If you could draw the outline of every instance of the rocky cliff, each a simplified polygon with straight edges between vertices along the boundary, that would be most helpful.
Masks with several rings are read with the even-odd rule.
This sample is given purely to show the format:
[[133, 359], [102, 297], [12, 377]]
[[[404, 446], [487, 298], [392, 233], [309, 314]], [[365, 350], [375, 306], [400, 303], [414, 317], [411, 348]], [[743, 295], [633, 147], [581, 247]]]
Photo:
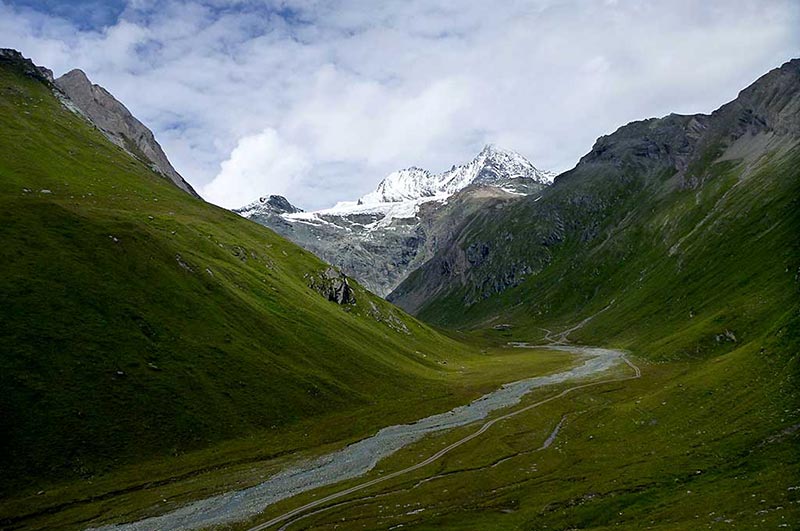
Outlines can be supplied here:
[[149, 164], [153, 170], [163, 175], [178, 187], [196, 197], [200, 197], [195, 191], [172, 166], [163, 150], [150, 130], [146, 126], [130, 113], [128, 109], [104, 88], [91, 82], [83, 71], [75, 69], [54, 80], [55, 86], [62, 91], [84, 116], [90, 121], [110, 140], [138, 159]]

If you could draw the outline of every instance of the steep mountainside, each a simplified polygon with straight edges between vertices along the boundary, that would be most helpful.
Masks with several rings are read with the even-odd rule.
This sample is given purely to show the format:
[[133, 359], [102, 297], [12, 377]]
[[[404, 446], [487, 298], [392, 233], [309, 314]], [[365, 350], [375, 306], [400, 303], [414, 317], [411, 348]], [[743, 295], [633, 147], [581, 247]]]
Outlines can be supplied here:
[[[509, 377], [506, 366], [492, 363], [476, 349], [441, 335], [368, 292], [308, 252], [240, 216], [195, 199], [114, 144], [61, 101], [43, 73], [28, 61], [0, 61], [0, 338], [0, 494], [0, 524], [15, 527], [26, 515], [55, 513], [60, 508], [139, 489], [154, 481], [171, 482], [174, 474], [188, 476], [226, 464], [264, 460], [363, 435], [379, 426], [458, 404]], [[480, 365], [482, 379], [467, 379], [474, 364]]]
[[[489, 145], [474, 160], [437, 175], [415, 167], [401, 170], [388, 175], [374, 191], [355, 201], [339, 203], [333, 208], [312, 212], [299, 212], [283, 198], [263, 199], [236, 210], [243, 216], [269, 227], [327, 261], [336, 265], [378, 295], [386, 295], [415, 269], [431, 257], [435, 249], [450, 238], [453, 231], [474, 211], [490, 206], [512, 202], [522, 196], [539, 192], [552, 181], [552, 174], [537, 169], [521, 155]], [[278, 200], [282, 206], [276, 207]]]
[[439, 324], [471, 326], [516, 318], [521, 322], [597, 312], [616, 299], [615, 304], [597, 320], [622, 323], [621, 314], [661, 310], [660, 319], [684, 320], [691, 312], [696, 323], [702, 307], [713, 313], [743, 293], [725, 288], [752, 277], [754, 285], [787, 304], [797, 290], [797, 254], [798, 142], [800, 135], [800, 61], [794, 60], [762, 77], [735, 100], [709, 115], [671, 116], [628, 124], [609, 136], [602, 137], [574, 169], [561, 175], [540, 199], [525, 198], [502, 210], [480, 211], [449, 246], [438, 249], [437, 254], [394, 291], [388, 299]]
[[82, 70], [75, 69], [55, 80], [52, 71], [44, 67], [37, 66], [22, 56], [20, 52], [12, 49], [0, 48], [0, 61], [6, 68], [13, 68], [29, 77], [36, 79], [48, 86], [67, 108], [78, 114], [102, 132], [105, 137], [123, 149], [129, 155], [149, 165], [152, 170], [164, 176], [179, 188], [192, 195], [200, 198], [194, 190], [171, 165], [166, 155], [150, 130], [129, 112], [127, 108], [102, 87], [91, 83]]

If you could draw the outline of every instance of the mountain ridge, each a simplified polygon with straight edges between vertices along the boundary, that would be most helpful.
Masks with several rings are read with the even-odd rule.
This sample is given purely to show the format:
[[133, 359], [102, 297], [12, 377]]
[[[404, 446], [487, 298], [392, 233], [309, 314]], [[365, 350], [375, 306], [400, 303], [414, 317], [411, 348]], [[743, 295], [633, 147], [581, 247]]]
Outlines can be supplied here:
[[448, 170], [437, 174], [415, 166], [393, 172], [382, 180], [375, 191], [367, 194], [359, 199], [360, 204], [368, 204], [394, 202], [432, 197], [449, 196], [473, 184], [503, 187], [502, 186], [514, 187], [514, 179], [525, 179], [540, 184], [550, 184], [554, 176], [553, 172], [539, 170], [523, 156], [513, 151], [499, 148], [492, 144], [487, 144], [477, 156], [469, 162], [455, 166]]
[[180, 189], [199, 199], [199, 195], [185, 179], [174, 169], [153, 133], [107, 90], [97, 84], [93, 84], [82, 70], [74, 69], [58, 78], [54, 77], [52, 70], [38, 65], [17, 50], [6, 48], [0, 48], [0, 62], [18, 70], [30, 77], [44, 83], [67, 108], [80, 116], [102, 132], [104, 136], [126, 152], [129, 156], [147, 163], [155, 170]]
[[150, 163], [153, 168], [178, 187], [196, 198], [201, 198], [190, 184], [175, 170], [153, 133], [104, 87], [91, 82], [87, 75], [81, 69], [74, 69], [53, 80], [54, 84], [73, 102], [86, 118], [94, 124], [107, 138], [133, 156]]

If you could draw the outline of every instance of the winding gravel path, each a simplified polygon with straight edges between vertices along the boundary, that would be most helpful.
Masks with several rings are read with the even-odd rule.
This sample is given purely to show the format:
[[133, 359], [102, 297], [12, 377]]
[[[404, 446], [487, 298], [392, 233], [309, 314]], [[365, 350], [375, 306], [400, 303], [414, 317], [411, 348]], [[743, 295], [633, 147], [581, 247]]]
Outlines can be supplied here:
[[363, 475], [375, 467], [379, 461], [428, 434], [470, 424], [484, 419], [493, 411], [518, 404], [524, 395], [534, 389], [571, 380], [586, 378], [608, 370], [622, 361], [634, 369], [635, 376], [599, 381], [571, 387], [556, 395], [486, 422], [476, 431], [412, 466], [365, 482], [314, 501], [252, 528], [251, 531], [259, 531], [292, 519], [300, 514], [339, 498], [421, 468], [439, 459], [454, 449], [478, 437], [496, 423], [561, 397], [575, 390], [605, 383], [627, 380], [640, 377], [640, 370], [629, 361], [621, 351], [600, 348], [559, 345], [540, 347], [569, 352], [587, 357], [583, 364], [570, 370], [546, 376], [531, 378], [511, 383], [468, 404], [443, 413], [427, 417], [413, 423], [386, 427], [376, 434], [330, 454], [297, 465], [273, 476], [265, 482], [243, 490], [225, 493], [191, 503], [170, 513], [130, 523], [94, 528], [103, 531], [143, 531], [168, 529], [181, 530], [198, 529], [245, 520], [254, 517], [276, 502], [316, 488], [337, 483]]

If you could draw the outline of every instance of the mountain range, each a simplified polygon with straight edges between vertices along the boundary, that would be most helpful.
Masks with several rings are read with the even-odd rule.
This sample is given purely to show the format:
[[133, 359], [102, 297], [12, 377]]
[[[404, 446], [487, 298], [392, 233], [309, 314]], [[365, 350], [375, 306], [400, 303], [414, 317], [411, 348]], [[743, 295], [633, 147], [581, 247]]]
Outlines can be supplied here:
[[[149, 497], [151, 487], [227, 466], [310, 451], [318, 446], [367, 435], [387, 422], [409, 422], [421, 411], [435, 412], [480, 395], [488, 380], [498, 385], [510, 376], [501, 364], [487, 364], [477, 347], [455, 341], [402, 312], [319, 259], [267, 229], [199, 199], [146, 154], [159, 151], [140, 124], [95, 85], [79, 83], [103, 102], [101, 110], [82, 100], [80, 89], [69, 97], [50, 74], [13, 50], [0, 51], [0, 268], [0, 389], [0, 527], [77, 528], [90, 519], [118, 518], [125, 503], [108, 513], [93, 503], [118, 495]], [[486, 379], [467, 379], [458, 367], [489, 367]]]
[[305, 213], [280, 196], [265, 197], [234, 211], [273, 230], [342, 269], [376, 294], [386, 296], [413, 271], [432, 257], [436, 248], [451, 237], [452, 230], [480, 208], [498, 208], [523, 196], [538, 193], [551, 183], [554, 175], [550, 172], [540, 170], [518, 153], [488, 145], [472, 161], [438, 174], [414, 167], [397, 171], [384, 178], [374, 191], [354, 201], [339, 203], [332, 208]]

